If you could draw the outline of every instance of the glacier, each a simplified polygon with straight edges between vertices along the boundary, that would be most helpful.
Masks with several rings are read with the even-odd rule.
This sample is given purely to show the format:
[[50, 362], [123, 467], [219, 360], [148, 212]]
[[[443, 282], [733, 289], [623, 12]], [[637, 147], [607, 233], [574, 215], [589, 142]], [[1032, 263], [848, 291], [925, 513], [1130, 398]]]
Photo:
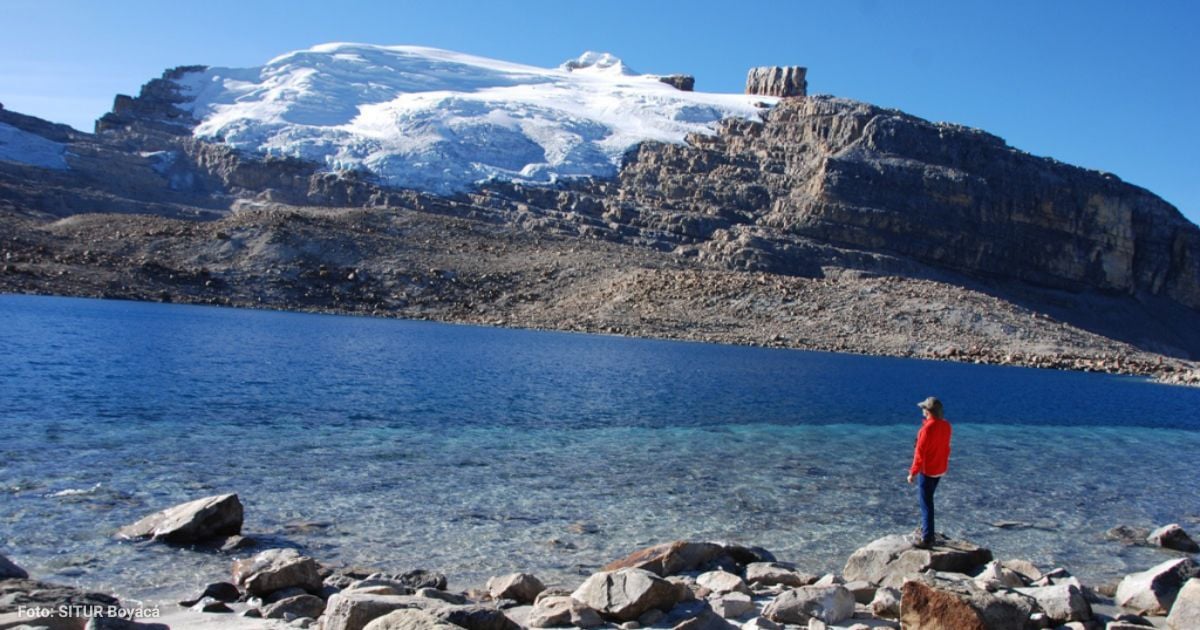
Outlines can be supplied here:
[[614, 176], [625, 153], [642, 141], [681, 143], [689, 133], [713, 134], [719, 121], [726, 118], [758, 119], [762, 110], [778, 100], [756, 95], [685, 92], [659, 81], [659, 76], [638, 74], [612, 54], [588, 52], [555, 68], [540, 68], [427, 47], [331, 43], [282, 55], [256, 68], [212, 68], [187, 73], [175, 80], [186, 101], [179, 105], [197, 121], [194, 136], [259, 155], [292, 157], [314, 162], [331, 171], [365, 171], [386, 185], [450, 195], [494, 179], [533, 184], [552, 184], [564, 178]]
[[6, 123], [0, 123], [0, 160], [19, 163], [52, 170], [68, 170], [66, 145], [23, 130]]

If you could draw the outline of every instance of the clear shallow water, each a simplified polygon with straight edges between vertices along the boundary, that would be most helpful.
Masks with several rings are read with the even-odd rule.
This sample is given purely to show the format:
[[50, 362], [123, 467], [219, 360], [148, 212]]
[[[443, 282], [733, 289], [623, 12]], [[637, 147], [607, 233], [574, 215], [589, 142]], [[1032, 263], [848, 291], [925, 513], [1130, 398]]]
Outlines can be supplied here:
[[[562, 584], [640, 546], [680, 538], [719, 538], [760, 545], [814, 572], [838, 571], [852, 550], [881, 535], [912, 531], [916, 505], [904, 478], [919, 417], [914, 403], [932, 392], [942, 397], [956, 432], [950, 475], [939, 489], [939, 530], [989, 545], [1000, 557], [1024, 557], [1098, 582], [1170, 557], [1152, 549], [1125, 549], [1101, 538], [1109, 526], [1178, 523], [1200, 534], [1200, 390], [1156, 385], [1136, 379], [1024, 369], [357, 318], [73, 299], [0, 295], [0, 550], [42, 579], [83, 585], [149, 601], [170, 599], [227, 575], [229, 557], [110, 540], [115, 529], [157, 509], [209, 494], [238, 491], [247, 509], [245, 531], [301, 547], [322, 561], [442, 570], [456, 589], [479, 585], [491, 575], [525, 569]], [[1036, 527], [1006, 531], [989, 525], [1000, 520], [1024, 521]], [[331, 523], [304, 531], [289, 526], [301, 520]]]

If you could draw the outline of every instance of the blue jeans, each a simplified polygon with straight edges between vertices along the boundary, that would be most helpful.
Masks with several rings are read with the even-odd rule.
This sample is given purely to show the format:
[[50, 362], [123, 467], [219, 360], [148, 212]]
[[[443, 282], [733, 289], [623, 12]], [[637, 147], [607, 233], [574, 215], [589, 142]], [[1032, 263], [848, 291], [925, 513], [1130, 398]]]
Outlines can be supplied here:
[[940, 481], [940, 477], [930, 477], [919, 473], [916, 478], [918, 495], [921, 513], [921, 523], [922, 541], [927, 544], [932, 544], [934, 540], [935, 526], [934, 493]]

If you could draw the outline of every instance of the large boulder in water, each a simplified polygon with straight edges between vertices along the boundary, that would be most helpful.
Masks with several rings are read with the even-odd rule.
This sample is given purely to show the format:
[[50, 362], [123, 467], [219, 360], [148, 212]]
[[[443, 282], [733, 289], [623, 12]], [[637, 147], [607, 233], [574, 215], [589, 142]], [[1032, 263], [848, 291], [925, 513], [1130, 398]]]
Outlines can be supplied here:
[[1148, 535], [1146, 541], [1153, 545], [1187, 553], [1200, 553], [1200, 546], [1177, 524], [1169, 524], [1155, 530]]
[[176, 544], [185, 544], [202, 542], [216, 538], [240, 534], [243, 522], [243, 506], [235, 493], [208, 497], [185, 503], [151, 514], [132, 524], [118, 530], [117, 537], [134, 540], [148, 538]]
[[1119, 583], [1115, 599], [1117, 604], [1143, 614], [1158, 615], [1166, 615], [1170, 609], [1185, 582], [1200, 575], [1200, 568], [1189, 558], [1181, 558], [1164, 562], [1146, 571], [1128, 575]]
[[598, 612], [605, 618], [622, 622], [633, 621], [649, 610], [656, 609], [667, 611], [680, 601], [680, 590], [672, 583], [647, 570], [626, 568], [615, 571], [606, 571], [594, 574], [572, 593], [571, 597]]
[[966, 541], [939, 538], [932, 549], [918, 549], [902, 535], [891, 535], [876, 540], [855, 551], [848, 560], [843, 571], [844, 578], [851, 581], [861, 580], [880, 586], [898, 588], [907, 580], [930, 569], [944, 572], [971, 573], [994, 559], [991, 551]]

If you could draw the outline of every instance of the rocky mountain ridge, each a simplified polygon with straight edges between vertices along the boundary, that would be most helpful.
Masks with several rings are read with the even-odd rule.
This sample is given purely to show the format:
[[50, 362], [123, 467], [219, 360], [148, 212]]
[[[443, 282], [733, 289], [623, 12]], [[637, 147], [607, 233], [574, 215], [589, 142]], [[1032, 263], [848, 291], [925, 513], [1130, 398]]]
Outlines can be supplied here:
[[[571, 180], [550, 187], [495, 181], [452, 196], [391, 187], [357, 170], [332, 172], [302, 160], [254, 155], [191, 136], [198, 122], [176, 107], [183, 97], [175, 80], [196, 69], [185, 66], [149, 83], [137, 98], [121, 97], [91, 135], [69, 131], [0, 109], [0, 122], [67, 142], [69, 171], [59, 172], [0, 161], [0, 207], [22, 230], [64, 217], [87, 212], [136, 213], [190, 219], [214, 219], [250, 208], [361, 208], [388, 214], [414, 212], [474, 221], [510, 235], [519, 232], [557, 244], [607, 242], [628, 253], [637, 265], [801, 279], [893, 277], [963, 286], [1147, 351], [1182, 357], [1200, 357], [1200, 230], [1159, 197], [1109, 175], [1026, 154], [979, 130], [927, 121], [896, 111], [827, 96], [786, 98], [764, 113], [762, 122], [726, 119], [714, 135], [692, 134], [684, 144], [643, 141], [627, 153], [616, 178]], [[53, 280], [15, 285], [55, 293]], [[637, 320], [622, 329], [638, 335]], [[811, 341], [785, 345], [824, 347]], [[348, 267], [372, 267], [370, 259]]]

